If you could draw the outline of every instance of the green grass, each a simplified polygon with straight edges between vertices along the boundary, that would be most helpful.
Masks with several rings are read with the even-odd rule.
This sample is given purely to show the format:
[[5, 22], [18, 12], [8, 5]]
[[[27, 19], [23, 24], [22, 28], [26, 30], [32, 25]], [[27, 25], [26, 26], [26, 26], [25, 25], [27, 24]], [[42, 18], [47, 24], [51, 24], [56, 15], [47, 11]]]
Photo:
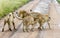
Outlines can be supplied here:
[[4, 17], [6, 15], [11, 12], [12, 12], [20, 7], [28, 2], [30, 0], [0, 0], [0, 18]]
[[58, 0], [57, 1], [60, 5], [60, 0]]

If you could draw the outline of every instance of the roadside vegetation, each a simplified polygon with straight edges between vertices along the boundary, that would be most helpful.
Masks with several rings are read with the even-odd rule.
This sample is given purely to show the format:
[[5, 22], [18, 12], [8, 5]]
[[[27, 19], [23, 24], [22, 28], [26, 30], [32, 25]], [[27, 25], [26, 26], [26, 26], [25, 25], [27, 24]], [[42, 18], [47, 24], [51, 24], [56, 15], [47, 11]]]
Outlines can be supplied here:
[[58, 0], [57, 1], [60, 5], [60, 0]]
[[28, 2], [30, 1], [28, 0], [0, 0], [0, 18], [1, 18], [5, 16], [9, 13], [12, 12], [22, 6]]

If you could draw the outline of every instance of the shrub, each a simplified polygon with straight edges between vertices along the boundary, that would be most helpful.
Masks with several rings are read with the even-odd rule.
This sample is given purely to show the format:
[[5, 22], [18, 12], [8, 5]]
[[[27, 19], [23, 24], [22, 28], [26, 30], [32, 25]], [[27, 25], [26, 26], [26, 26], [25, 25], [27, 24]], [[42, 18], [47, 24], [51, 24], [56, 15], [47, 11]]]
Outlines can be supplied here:
[[12, 12], [20, 7], [28, 2], [30, 0], [0, 0], [0, 18], [4, 17], [6, 15], [11, 12]]
[[57, 0], [58, 3], [60, 3], [60, 0]]

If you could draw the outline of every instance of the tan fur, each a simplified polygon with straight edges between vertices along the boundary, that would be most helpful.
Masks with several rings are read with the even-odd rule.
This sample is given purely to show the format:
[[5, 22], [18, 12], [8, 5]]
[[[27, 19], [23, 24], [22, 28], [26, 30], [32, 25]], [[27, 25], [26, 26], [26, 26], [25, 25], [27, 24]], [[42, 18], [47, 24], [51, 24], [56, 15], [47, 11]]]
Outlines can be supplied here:
[[[38, 22], [40, 24], [39, 29], [40, 29], [44, 28], [42, 26], [44, 23], [49, 21], [49, 16], [47, 15], [43, 15], [39, 13], [35, 12], [27, 13], [26, 11], [22, 10], [19, 12], [19, 17], [23, 18], [23, 31], [28, 31], [29, 29], [28, 28], [29, 24], [30, 26], [31, 24], [34, 29], [34, 24]], [[50, 29], [50, 26], [49, 27]], [[25, 27], [26, 27], [26, 28], [25, 29]]]
[[[32, 29], [34, 28], [34, 22], [35, 24], [34, 19], [30, 14], [30, 13], [25, 12], [27, 11], [21, 10], [19, 13], [19, 17], [21, 17], [23, 21], [23, 31], [28, 31], [29, 30], [28, 27], [30, 25], [32, 25], [33, 28]], [[25, 27], [26, 27], [26, 28], [25, 29]]]
[[19, 13], [19, 17], [23, 18], [29, 15], [30, 14], [25, 11], [23, 10], [22, 9]]
[[48, 24], [50, 29], [49, 19], [50, 20], [49, 16], [47, 15], [43, 15], [39, 13], [35, 12], [33, 12], [30, 14], [33, 18], [34, 16], [35, 21], [39, 22], [40, 26], [39, 29], [40, 29], [44, 28], [42, 26], [46, 21]]
[[15, 28], [14, 17], [13, 13], [9, 13], [9, 14], [4, 20], [4, 25], [2, 29], [2, 33], [4, 30], [4, 26], [5, 28], [6, 23], [8, 23], [8, 27], [10, 31], [12, 31], [11, 28], [11, 23], [13, 26], [15, 30]]
[[34, 18], [31, 16], [27, 16], [25, 17], [24, 18], [23, 22], [23, 26], [25, 26], [26, 28], [23, 27], [23, 31], [28, 31], [30, 29], [28, 28], [30, 24], [31, 25], [32, 25], [33, 28], [32, 29], [33, 32], [34, 25], [35, 21], [34, 23]]

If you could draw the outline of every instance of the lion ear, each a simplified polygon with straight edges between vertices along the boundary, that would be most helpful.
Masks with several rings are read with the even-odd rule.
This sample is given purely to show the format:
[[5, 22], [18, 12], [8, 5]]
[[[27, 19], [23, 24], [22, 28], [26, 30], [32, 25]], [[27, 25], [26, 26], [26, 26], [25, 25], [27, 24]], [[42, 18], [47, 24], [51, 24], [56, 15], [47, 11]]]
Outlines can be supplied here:
[[20, 12], [27, 12], [24, 10], [20, 10]]
[[13, 15], [11, 14], [13, 13], [9, 13], [9, 16]]
[[48, 14], [44, 15], [47, 16], [48, 16]]

